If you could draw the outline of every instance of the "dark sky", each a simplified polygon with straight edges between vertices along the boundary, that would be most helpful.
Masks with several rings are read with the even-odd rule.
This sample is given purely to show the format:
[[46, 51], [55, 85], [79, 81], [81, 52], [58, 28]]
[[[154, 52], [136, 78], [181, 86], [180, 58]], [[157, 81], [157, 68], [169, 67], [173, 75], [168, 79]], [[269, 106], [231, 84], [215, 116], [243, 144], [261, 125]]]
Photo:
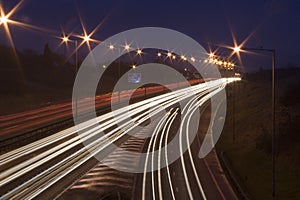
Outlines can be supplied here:
[[[215, 45], [232, 45], [231, 29], [240, 44], [250, 33], [254, 33], [245, 46], [254, 47], [275, 48], [277, 52], [277, 66], [281, 67], [291, 63], [299, 66], [298, 59], [300, 56], [300, 1], [296, 0], [208, 0], [181, 1], [157, 0], [138, 1], [134, 0], [125, 1], [119, 0], [53, 0], [49, 1], [45, 0], [25, 0], [22, 7], [12, 16], [12, 19], [48, 29], [48, 32], [27, 30], [16, 26], [11, 26], [11, 30], [17, 49], [22, 50], [28, 48], [34, 49], [35, 51], [42, 52], [43, 46], [47, 41], [54, 50], [57, 47], [60, 41], [54, 37], [60, 35], [62, 29], [67, 32], [73, 31], [77, 33], [82, 33], [77, 10], [79, 10], [89, 32], [102, 21], [105, 21], [93, 37], [99, 40], [103, 40], [119, 32], [133, 28], [150, 26], [170, 28], [186, 34], [205, 46], [209, 43]], [[269, 67], [270, 59], [267, 54], [255, 56], [243, 55], [242, 57], [245, 67], [258, 69], [260, 67]], [[7, 13], [19, 0], [2, 0], [2, 5]], [[2, 26], [0, 28], [0, 43], [7, 43]]]

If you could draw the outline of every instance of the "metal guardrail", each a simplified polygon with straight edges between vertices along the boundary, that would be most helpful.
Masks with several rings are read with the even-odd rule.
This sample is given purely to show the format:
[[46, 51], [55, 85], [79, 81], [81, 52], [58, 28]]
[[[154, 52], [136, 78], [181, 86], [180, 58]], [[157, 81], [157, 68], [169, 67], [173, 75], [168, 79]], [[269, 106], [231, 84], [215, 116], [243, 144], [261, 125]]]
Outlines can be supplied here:
[[243, 188], [240, 184], [233, 171], [232, 170], [228, 160], [224, 151], [221, 151], [219, 155], [222, 165], [224, 166], [226, 171], [229, 176], [228, 178], [230, 179], [233, 184], [233, 187], [235, 190], [240, 199], [245, 200], [250, 200], [249, 195], [245, 192]]

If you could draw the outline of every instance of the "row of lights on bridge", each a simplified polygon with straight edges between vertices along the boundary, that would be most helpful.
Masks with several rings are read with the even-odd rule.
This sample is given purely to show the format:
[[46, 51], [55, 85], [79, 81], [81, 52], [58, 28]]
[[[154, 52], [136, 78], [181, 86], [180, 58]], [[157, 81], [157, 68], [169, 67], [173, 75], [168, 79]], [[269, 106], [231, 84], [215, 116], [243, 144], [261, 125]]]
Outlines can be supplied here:
[[[212, 63], [225, 68], [228, 70], [233, 70], [235, 66], [235, 64], [231, 62], [219, 59], [213, 54], [215, 53], [210, 53], [208, 58], [204, 60], [198, 60], [194, 57], [190, 57], [190, 61], [193, 62], [199, 61], [200, 62], [208, 63]], [[168, 58], [175, 60], [177, 59], [177, 56], [171, 52], [169, 52], [165, 53], [159, 52], [157, 54], [158, 57], [166, 56]], [[122, 47], [124, 47], [124, 50], [129, 52], [132, 48], [127, 44], [126, 44]], [[186, 56], [182, 55], [178, 58], [183, 61], [187, 61], [188, 59]], [[142, 49], [137, 49], [136, 52], [137, 55], [142, 55], [143, 53]], [[113, 45], [111, 44], [107, 47], [111, 50], [115, 50], [117, 48]], [[136, 65], [132, 65], [132, 68], [136, 69]], [[103, 67], [106, 67], [104, 64]]]

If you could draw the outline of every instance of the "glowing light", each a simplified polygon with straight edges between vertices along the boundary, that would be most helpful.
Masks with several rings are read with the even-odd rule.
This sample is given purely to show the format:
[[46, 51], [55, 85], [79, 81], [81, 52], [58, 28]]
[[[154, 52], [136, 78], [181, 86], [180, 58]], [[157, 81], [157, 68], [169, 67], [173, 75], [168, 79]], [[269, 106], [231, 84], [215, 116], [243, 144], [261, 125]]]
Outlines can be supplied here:
[[0, 25], [3, 25], [5, 33], [10, 44], [13, 47], [12, 50], [17, 63], [17, 65], [20, 75], [21, 81], [25, 81], [25, 77], [24, 72], [20, 63], [17, 51], [16, 51], [14, 43], [10, 30], [9, 26], [10, 24], [20, 26], [20, 27], [24, 26], [31, 27], [23, 23], [16, 21], [10, 19], [13, 14], [20, 8], [23, 3], [24, 0], [20, 0], [6, 15], [5, 12], [2, 6], [0, 4]]
[[247, 39], [245, 40], [240, 44], [238, 44], [233, 32], [232, 33], [232, 29], [231, 32], [233, 43], [233, 47], [228, 46], [230, 47], [227, 48], [232, 49], [232, 52], [229, 57], [233, 56], [235, 53], [240, 63], [242, 63], [241, 56], [240, 57], [240, 52], [242, 51], [241, 47], [244, 46], [244, 45], [247, 41]]
[[209, 60], [204, 60], [205, 63], [209, 62], [207, 61]]
[[138, 49], [137, 52], [138, 55], [141, 55], [142, 54], [142, 50], [140, 49]]
[[218, 65], [222, 65], [224, 63], [222, 61], [218, 61]]
[[136, 65], [132, 65], [132, 68], [135, 69], [136, 69]]
[[160, 53], [158, 53], [157, 56], [160, 57], [163, 55]]
[[8, 21], [8, 17], [2, 14], [2, 16], [0, 18], [0, 26], [2, 24], [7, 25]]
[[211, 56], [211, 58], [215, 56], [214, 53], [210, 53], [209, 56], [210, 58]]
[[195, 62], [195, 58], [193, 57], [191, 57], [191, 61], [194, 62]]
[[125, 50], [129, 51], [130, 49], [130, 47], [127, 43], [124, 47]]
[[181, 58], [182, 60], [186, 61], [188, 59], [186, 57], [182, 55]]
[[112, 50], [114, 49], [114, 46], [113, 45], [109, 45], [109, 49]]
[[74, 36], [82, 39], [82, 42], [78, 45], [77, 49], [78, 49], [84, 44], [86, 44], [88, 48], [89, 51], [91, 51], [91, 47], [90, 42], [100, 42], [94, 39], [92, 39], [92, 37], [94, 34], [98, 29], [101, 25], [101, 23], [96, 26], [97, 27], [93, 29], [92, 32], [88, 33], [85, 26], [83, 21], [82, 18], [79, 13], [78, 13], [81, 25], [81, 26], [83, 33], [82, 35], [72, 35]]
[[83, 41], [87, 43], [88, 42], [91, 40], [90, 36], [86, 35], [83, 37]]
[[174, 59], [175, 61], [176, 57], [175, 54], [174, 56], [173, 54], [172, 59]]
[[2, 6], [0, 4], [0, 25], [4, 24], [3, 25], [8, 36], [10, 34], [8, 25], [10, 24], [15, 25], [21, 27], [32, 28], [36, 29], [41, 30], [41, 28], [26, 24], [22, 22], [16, 21], [11, 19], [12, 17], [22, 5], [24, 1], [25, 0], [21, 0], [6, 14]]
[[62, 39], [63, 42], [67, 43], [69, 40], [70, 39], [66, 36], [65, 35]]
[[235, 53], [239, 53], [241, 50], [242, 49], [238, 46], [235, 46], [233, 49], [233, 50]]
[[172, 53], [168, 52], [167, 55], [169, 57], [173, 56], [172, 55]]
[[106, 65], [101, 66], [104, 68], [106, 68]]

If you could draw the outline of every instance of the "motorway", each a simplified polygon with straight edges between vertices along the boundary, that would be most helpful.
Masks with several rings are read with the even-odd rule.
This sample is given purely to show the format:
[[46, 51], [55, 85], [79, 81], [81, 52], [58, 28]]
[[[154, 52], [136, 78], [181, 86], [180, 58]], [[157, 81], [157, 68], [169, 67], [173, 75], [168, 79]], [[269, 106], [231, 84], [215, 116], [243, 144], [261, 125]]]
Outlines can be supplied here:
[[[17, 142], [24, 146], [27, 140], [30, 141], [34, 141], [27, 138], [33, 137], [38, 138], [36, 133], [44, 132], [49, 129], [56, 130], [69, 127], [72, 125], [72, 102], [62, 102], [32, 110], [14, 114], [0, 116], [0, 148], [6, 147], [7, 148], [9, 144], [13, 143], [13, 145], [18, 147]], [[101, 113], [109, 111], [111, 103], [119, 103], [128, 99], [137, 99], [159, 94], [165, 92], [165, 86], [151, 86], [153, 87], [141, 88], [136, 89], [131, 97], [132, 90], [126, 90], [119, 93], [117, 91], [115, 94], [109, 93], [95, 96], [95, 109], [101, 111]], [[87, 115], [93, 108], [89, 106], [90, 98], [78, 100], [78, 114], [82, 116]], [[186, 83], [171, 83], [166, 86], [167, 87], [174, 90], [175, 89], [186, 87]], [[188, 82], [192, 85], [197, 84], [204, 80], [198, 79], [192, 80]], [[52, 131], [48, 134], [43, 134], [44, 137], [52, 134]]]
[[[113, 197], [121, 196], [126, 199], [130, 199], [132, 193], [135, 189], [135, 173], [129, 173], [117, 170], [114, 168], [122, 166], [123, 167], [134, 168], [139, 165], [140, 160], [129, 154], [128, 155], [128, 151], [135, 152], [137, 153], [142, 152], [146, 142], [142, 137], [149, 132], [153, 131], [158, 122], [158, 118], [148, 126], [144, 127], [139, 131], [135, 135], [135, 137], [131, 137], [119, 146], [121, 148], [114, 151], [106, 157], [104, 162], [100, 162], [87, 173], [66, 190], [59, 198], [60, 200], [75, 199], [75, 198], [80, 199], [90, 199], [99, 199], [99, 196], [103, 197], [109, 197], [113, 199]], [[122, 151], [122, 149], [126, 151]]]
[[[46, 193], [50, 191], [54, 195], [60, 195], [68, 187], [70, 175], [81, 168], [95, 156], [102, 159], [109, 158], [114, 152], [116, 148], [111, 148], [113, 143], [124, 144], [128, 144], [128, 132], [134, 132], [141, 125], [154, 116], [158, 120], [156, 126], [152, 128], [153, 133], [150, 138], [149, 142], [146, 147], [148, 153], [167, 144], [172, 134], [171, 130], [177, 115], [182, 115], [184, 119], [180, 128], [180, 139], [177, 147], [184, 156], [180, 157], [179, 162], [181, 167], [166, 168], [153, 172], [147, 172], [149, 166], [154, 169], [156, 164], [160, 166], [163, 162], [167, 162], [168, 156], [168, 151], [163, 152], [159, 150], [158, 157], [146, 157], [146, 159], [141, 161], [144, 165], [145, 170], [143, 174], [141, 189], [141, 199], [153, 199], [157, 198], [176, 199], [214, 199], [206, 193], [207, 187], [203, 186], [201, 177], [206, 175], [201, 173], [197, 164], [200, 161], [195, 161], [191, 149], [197, 148], [183, 143], [184, 137], [189, 138], [189, 131], [183, 127], [188, 127], [192, 117], [196, 110], [221, 90], [228, 84], [239, 79], [235, 78], [224, 78], [222, 79], [210, 81], [204, 84], [199, 84], [154, 97], [138, 102], [112, 112], [104, 114], [94, 119], [84, 122], [79, 126], [69, 128], [19, 148], [6, 153], [0, 156], [1, 163], [0, 168], [1, 172], [0, 177], [0, 189], [1, 199], [26, 199], [41, 198]], [[184, 109], [178, 109], [178, 101], [185, 101], [186, 105]], [[178, 192], [178, 187], [173, 187], [176, 182], [181, 183], [183, 192]], [[174, 181], [170, 174], [175, 174], [181, 174], [175, 177], [182, 180]], [[185, 144], [188, 148], [187, 152], [182, 151]], [[217, 197], [225, 197], [223, 193]], [[141, 134], [138, 130], [136, 134]], [[74, 184], [74, 179], [70, 181]], [[162, 177], [168, 177], [163, 180]], [[85, 146], [81, 145], [85, 142]], [[151, 184], [147, 184], [150, 180]], [[166, 187], [163, 191], [162, 187]]]

